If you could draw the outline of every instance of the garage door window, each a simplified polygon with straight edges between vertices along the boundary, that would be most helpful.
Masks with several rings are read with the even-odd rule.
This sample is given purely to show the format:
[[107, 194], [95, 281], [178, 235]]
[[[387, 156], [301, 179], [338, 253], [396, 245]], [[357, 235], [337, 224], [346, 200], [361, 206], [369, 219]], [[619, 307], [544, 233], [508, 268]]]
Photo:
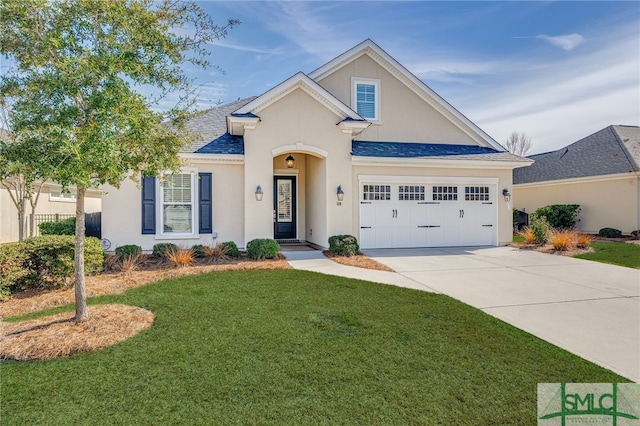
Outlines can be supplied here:
[[489, 201], [489, 187], [485, 186], [466, 186], [465, 189], [465, 201]]
[[425, 201], [425, 186], [419, 186], [399, 185], [399, 200], [404, 201]]
[[432, 186], [432, 201], [457, 201], [458, 197], [457, 190], [458, 190], [457, 186]]
[[363, 200], [368, 201], [378, 201], [382, 200], [385, 201], [391, 199], [391, 189], [390, 185], [363, 185]]

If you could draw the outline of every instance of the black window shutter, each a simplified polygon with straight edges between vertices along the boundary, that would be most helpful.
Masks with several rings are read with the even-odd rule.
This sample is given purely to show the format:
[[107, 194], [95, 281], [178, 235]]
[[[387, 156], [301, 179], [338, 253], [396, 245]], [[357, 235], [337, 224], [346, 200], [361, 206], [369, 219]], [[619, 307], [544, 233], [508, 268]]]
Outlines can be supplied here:
[[155, 208], [156, 188], [155, 190], [156, 180], [152, 175], [151, 177], [143, 177], [142, 182], [142, 234], [156, 234], [156, 219]]
[[212, 173], [199, 173], [199, 234], [210, 234], [213, 232], [212, 219]]

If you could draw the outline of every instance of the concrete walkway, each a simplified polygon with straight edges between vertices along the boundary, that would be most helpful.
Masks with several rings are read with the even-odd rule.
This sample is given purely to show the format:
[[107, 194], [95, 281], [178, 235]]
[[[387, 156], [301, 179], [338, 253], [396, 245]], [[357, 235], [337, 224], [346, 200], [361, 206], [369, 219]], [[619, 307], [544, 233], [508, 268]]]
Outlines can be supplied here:
[[376, 271], [340, 265], [328, 259], [318, 251], [283, 252], [294, 268], [446, 294], [545, 340], [632, 380], [640, 383], [640, 270], [505, 247], [484, 248], [408, 249], [366, 250], [368, 256], [394, 269], [396, 273]]

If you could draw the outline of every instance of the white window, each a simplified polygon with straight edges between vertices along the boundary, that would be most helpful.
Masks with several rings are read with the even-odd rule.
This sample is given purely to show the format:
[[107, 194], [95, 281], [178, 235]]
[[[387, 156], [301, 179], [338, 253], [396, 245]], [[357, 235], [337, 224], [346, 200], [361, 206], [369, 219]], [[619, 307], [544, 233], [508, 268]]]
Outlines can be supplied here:
[[368, 120], [375, 121], [379, 121], [380, 119], [379, 115], [380, 95], [379, 91], [380, 87], [380, 83], [379, 80], [371, 79], [352, 79], [353, 91], [353, 95], [352, 104], [359, 115]]
[[167, 176], [161, 186], [161, 226], [162, 234], [194, 234], [195, 212], [195, 173], [181, 173]]
[[76, 195], [72, 193], [68, 192], [62, 192], [62, 190], [52, 190], [54, 189], [50, 190], [50, 201], [56, 201], [75, 202], [76, 200]]

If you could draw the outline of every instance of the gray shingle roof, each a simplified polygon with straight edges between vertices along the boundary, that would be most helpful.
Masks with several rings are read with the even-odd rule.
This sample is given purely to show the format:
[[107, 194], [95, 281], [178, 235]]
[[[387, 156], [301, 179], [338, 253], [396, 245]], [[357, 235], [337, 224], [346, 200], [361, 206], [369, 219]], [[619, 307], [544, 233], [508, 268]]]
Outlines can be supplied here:
[[608, 127], [556, 151], [535, 155], [528, 157], [536, 162], [532, 166], [513, 170], [513, 184], [519, 184], [614, 174], [640, 171], [640, 127], [632, 126], [608, 126]]
[[[230, 115], [243, 106], [255, 99], [255, 97], [250, 97], [214, 107], [198, 114], [186, 122], [186, 129], [195, 135], [195, 139], [190, 146], [184, 146], [181, 152], [188, 153], [200, 152], [201, 149], [215, 141], [227, 132], [226, 123], [226, 117]], [[206, 153], [217, 153], [226, 154], [227, 144], [231, 141], [223, 138], [220, 145], [221, 152], [215, 152], [215, 147], [210, 147]]]
[[422, 143], [397, 142], [352, 141], [352, 155], [357, 156], [385, 157], [406, 158], [428, 157], [452, 155], [471, 154], [480, 154], [495, 153], [495, 149], [473, 145], [430, 144]]
[[402, 142], [383, 142], [361, 141], [352, 141], [352, 155], [356, 156], [371, 157], [396, 158], [420, 158], [437, 157], [441, 159], [487, 160], [492, 161], [513, 161], [528, 162], [528, 160], [510, 153], [497, 151], [491, 148], [471, 145], [438, 144], [424, 143]]
[[228, 133], [224, 133], [224, 134], [198, 149], [195, 153], [202, 154], [237, 154], [244, 155], [244, 138], [241, 136], [233, 136]]

